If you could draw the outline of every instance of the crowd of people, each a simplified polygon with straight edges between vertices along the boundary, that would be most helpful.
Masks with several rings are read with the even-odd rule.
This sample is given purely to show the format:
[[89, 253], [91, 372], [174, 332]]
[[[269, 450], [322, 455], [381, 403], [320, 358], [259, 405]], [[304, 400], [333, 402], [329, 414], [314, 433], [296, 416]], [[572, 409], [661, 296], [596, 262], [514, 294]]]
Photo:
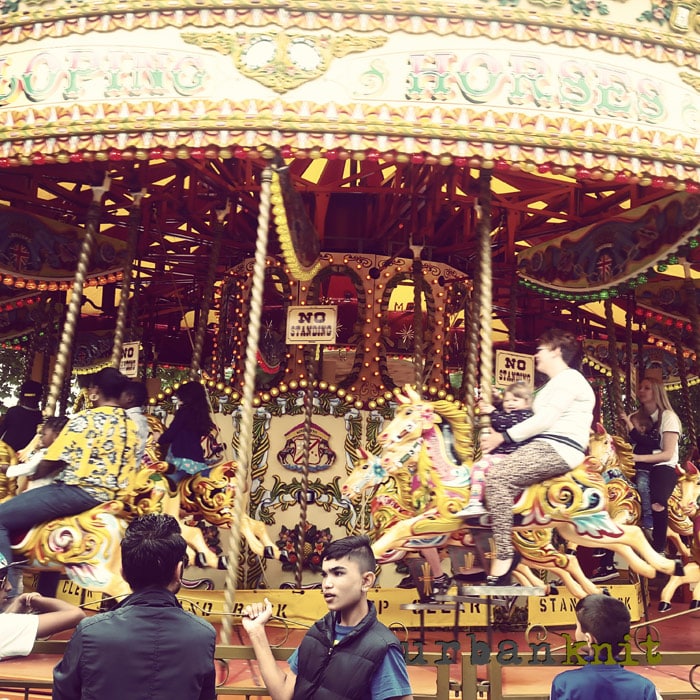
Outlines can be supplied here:
[[[91, 406], [68, 417], [41, 419], [41, 384], [29, 380], [21, 386], [19, 403], [0, 418], [0, 438], [24, 458], [6, 474], [19, 479], [17, 495], [0, 503], [0, 604], [3, 629], [0, 658], [28, 654], [37, 638], [77, 626], [54, 673], [54, 699], [100, 698], [216, 698], [214, 664], [216, 634], [212, 625], [182, 609], [176, 597], [188, 559], [178, 522], [168, 515], [149, 515], [131, 520], [121, 545], [122, 572], [133, 593], [108, 612], [87, 616], [80, 608], [39, 593], [22, 593], [12, 556], [12, 538], [43, 522], [80, 513], [128, 493], [144, 454], [149, 428], [144, 409], [149, 397], [144, 384], [126, 379], [117, 369], [105, 368], [91, 376], [87, 392]], [[541, 336], [535, 357], [536, 368], [547, 380], [535, 394], [522, 381], [507, 387], [499, 409], [484, 400], [479, 409], [491, 414], [491, 429], [479, 437], [483, 459], [473, 466], [471, 498], [459, 514], [466, 521], [489, 514], [496, 549], [486, 585], [506, 586], [519, 559], [512, 545], [513, 501], [525, 487], [565, 473], [580, 464], [586, 452], [596, 403], [592, 388], [580, 370], [581, 345], [573, 334], [552, 328]], [[380, 622], [368, 594], [375, 582], [377, 565], [367, 537], [347, 537], [330, 543], [323, 554], [321, 587], [329, 612], [310, 629], [284, 669], [276, 663], [264, 630], [273, 610], [269, 600], [245, 608], [242, 623], [259, 663], [263, 680], [273, 698], [363, 698], [408, 700], [412, 695], [404, 657], [395, 635]], [[676, 483], [682, 427], [659, 379], [644, 377], [637, 388], [638, 410], [619, 416], [629, 430], [643, 512], [641, 524], [658, 552], [665, 551], [669, 498]], [[208, 467], [202, 443], [215, 426], [205, 388], [198, 382], [186, 382], [175, 390], [176, 414], [157, 440], [165, 451], [173, 484]], [[637, 697], [655, 698], [657, 692], [618, 666], [593, 666], [559, 675], [552, 686], [552, 698], [619, 697], [605, 690], [614, 685]], [[587, 596], [577, 605], [577, 639], [610, 644], [613, 657], [629, 623], [629, 613], [608, 596]], [[428, 552], [434, 578], [441, 577], [437, 550]], [[582, 687], [599, 688], [597, 695], [571, 690]]]

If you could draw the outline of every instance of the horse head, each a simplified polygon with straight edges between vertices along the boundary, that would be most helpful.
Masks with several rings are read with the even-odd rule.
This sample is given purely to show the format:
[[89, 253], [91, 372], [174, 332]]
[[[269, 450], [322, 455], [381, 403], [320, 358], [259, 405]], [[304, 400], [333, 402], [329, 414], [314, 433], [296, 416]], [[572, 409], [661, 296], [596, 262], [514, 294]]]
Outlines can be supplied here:
[[357, 502], [360, 498], [362, 494], [369, 490], [373, 490], [389, 478], [389, 472], [384, 468], [380, 459], [375, 455], [370, 455], [364, 450], [360, 448], [362, 460], [351, 472], [341, 486], [341, 493], [352, 502]]
[[235, 485], [235, 478], [236, 462], [229, 461], [205, 471], [197, 473], [192, 477], [182, 481], [179, 488], [180, 496], [180, 505], [187, 513], [202, 516], [209, 524], [226, 527], [231, 525], [236, 492]]
[[426, 432], [432, 429], [435, 423], [441, 420], [435, 412], [432, 403], [423, 399], [412, 387], [406, 386], [403, 394], [399, 393], [395, 397], [398, 403], [394, 418], [380, 434], [378, 440], [384, 449], [389, 449], [393, 446], [402, 445], [413, 442], [418, 439]]
[[700, 497], [700, 471], [691, 460], [687, 460], [684, 464], [676, 468], [679, 477], [677, 487], [680, 494], [679, 503], [682, 512], [692, 517], [698, 511], [698, 500]]
[[599, 462], [601, 472], [619, 472], [629, 480], [633, 480], [635, 468], [632, 447], [628, 442], [619, 436], [608, 433], [599, 422], [591, 432], [589, 446], [589, 455]]

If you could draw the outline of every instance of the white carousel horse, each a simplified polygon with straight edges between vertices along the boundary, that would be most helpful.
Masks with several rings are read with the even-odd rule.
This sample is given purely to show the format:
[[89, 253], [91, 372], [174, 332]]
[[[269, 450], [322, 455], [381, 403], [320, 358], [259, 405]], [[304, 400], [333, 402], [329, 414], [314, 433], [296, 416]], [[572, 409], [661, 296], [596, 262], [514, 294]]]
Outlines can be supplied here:
[[[407, 471], [411, 479], [412, 502], [416, 507], [416, 515], [396, 522], [372, 545], [376, 555], [381, 556], [387, 551], [403, 547], [413, 539], [449, 533], [464, 527], [463, 520], [455, 515], [465, 504], [469, 496], [470, 470], [465, 447], [470, 446], [471, 426], [467, 424], [465, 413], [451, 402], [423, 400], [416, 392], [409, 388], [396, 397], [400, 404], [393, 420], [380, 436], [382, 446], [381, 465], [392, 475]], [[514, 503], [515, 529], [535, 530], [555, 527], [566, 541], [586, 546], [612, 549], [620, 554], [634, 571], [651, 579], [659, 571], [670, 574], [678, 570], [677, 564], [655, 552], [638, 526], [614, 521], [608, 510], [610, 501], [598, 459], [590, 454], [580, 466], [562, 476], [536, 484], [524, 490]]]

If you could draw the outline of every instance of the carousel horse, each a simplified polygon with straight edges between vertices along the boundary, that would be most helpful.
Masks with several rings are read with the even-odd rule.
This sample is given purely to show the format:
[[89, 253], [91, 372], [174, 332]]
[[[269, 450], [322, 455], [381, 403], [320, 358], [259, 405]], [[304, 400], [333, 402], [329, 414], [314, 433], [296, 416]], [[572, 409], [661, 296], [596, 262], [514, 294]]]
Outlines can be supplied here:
[[[677, 589], [681, 586], [687, 584], [698, 584], [700, 580], [700, 509], [697, 504], [700, 497], [700, 472], [692, 461], [687, 461], [679, 472], [679, 482], [676, 489], [680, 489], [683, 496], [677, 503], [669, 503], [669, 520], [673, 519], [682, 524], [678, 526], [677, 533], [685, 535], [689, 535], [691, 539], [690, 550], [680, 538], [678, 538], [679, 551], [686, 557], [691, 557], [692, 561], [685, 564], [683, 576], [671, 576], [660, 594], [659, 611], [665, 612], [671, 609], [671, 601]], [[695, 585], [690, 605], [690, 609], [700, 608], [700, 585]], [[691, 524], [688, 532], [688, 520]]]
[[[63, 569], [70, 580], [85, 588], [100, 591], [114, 597], [129, 594], [129, 588], [121, 576], [120, 542], [130, 518], [149, 513], [171, 513], [178, 519], [192, 559], [201, 565], [216, 567], [224, 564], [208, 546], [200, 529], [191, 523], [203, 520], [218, 527], [231, 526], [235, 496], [235, 466], [231, 461], [185, 479], [174, 489], [164, 475], [168, 465], [159, 458], [159, 453], [154, 446], [157, 442], [157, 425], [149, 421], [152, 430], [147, 444], [143, 467], [137, 472], [125, 501], [110, 501], [78, 515], [65, 517], [36, 526], [12, 545], [15, 560], [26, 560], [28, 568], [49, 569]], [[279, 551], [263, 524], [245, 515], [240, 532], [253, 551], [260, 556], [279, 558]], [[0, 442], [0, 460], [4, 453]]]
[[[233, 508], [235, 500], [235, 478], [236, 462], [228, 461], [182, 480], [175, 487], [164, 477], [157, 486], [157, 496], [153, 501], [158, 504], [157, 511], [172, 515], [179, 521], [183, 535], [194, 555], [194, 563], [201, 567], [226, 568], [226, 560], [218, 556], [209, 548], [197, 523], [205, 522], [211, 525], [222, 528], [230, 527], [233, 519]], [[263, 523], [243, 513], [240, 531], [252, 551], [260, 557], [280, 559], [280, 552]], [[149, 434], [144, 455], [144, 464], [162, 474], [167, 473], [169, 466], [163, 459], [158, 440], [164, 429], [160, 419], [148, 414]]]
[[12, 478], [8, 478], [6, 474], [8, 468], [17, 464], [19, 460], [16, 452], [11, 446], [0, 440], [0, 501], [16, 493], [17, 485], [17, 480]]
[[[469, 495], [470, 471], [464, 447], [471, 441], [471, 426], [467, 424], [466, 415], [453, 404], [445, 401], [431, 402], [423, 399], [409, 387], [405, 394], [396, 396], [399, 403], [395, 417], [379, 437], [382, 445], [381, 463], [391, 475], [407, 470], [411, 475], [412, 499], [417, 511], [415, 516], [399, 521], [382, 534], [372, 547], [378, 556], [417, 537], [430, 537], [454, 531], [464, 526], [462, 519], [455, 515], [463, 506]], [[514, 504], [515, 529], [535, 530], [554, 527], [566, 541], [590, 547], [600, 547], [616, 551], [627, 561], [631, 569], [643, 576], [653, 578], [657, 571], [672, 574], [682, 568], [678, 563], [667, 559], [655, 551], [637, 526], [616, 522], [608, 511], [609, 499], [599, 460], [589, 454], [582, 464], [564, 475], [530, 486], [519, 495]], [[452, 457], [451, 453], [458, 454], [458, 461]]]
[[[365, 493], [372, 492], [370, 507], [375, 535], [380, 535], [401, 520], [415, 516], [417, 511], [412, 502], [411, 475], [403, 471], [390, 475], [377, 457], [361, 450], [363, 460], [348, 476], [341, 486], [342, 495], [352, 502], [358, 502]], [[522, 585], [541, 586], [543, 581], [533, 573], [531, 567], [550, 571], [559, 578], [573, 595], [579, 598], [591, 593], [598, 592], [598, 588], [585, 576], [576, 558], [555, 548], [552, 542], [552, 530], [539, 529], [514, 532], [514, 545], [522, 555], [522, 561], [513, 574]], [[392, 549], [378, 556], [378, 563], [382, 564], [399, 561], [411, 551], [432, 547], [443, 547], [450, 544], [463, 545], [471, 540], [470, 529], [463, 521], [462, 526], [456, 530], [425, 538], [415, 538], [404, 542], [400, 548]]]

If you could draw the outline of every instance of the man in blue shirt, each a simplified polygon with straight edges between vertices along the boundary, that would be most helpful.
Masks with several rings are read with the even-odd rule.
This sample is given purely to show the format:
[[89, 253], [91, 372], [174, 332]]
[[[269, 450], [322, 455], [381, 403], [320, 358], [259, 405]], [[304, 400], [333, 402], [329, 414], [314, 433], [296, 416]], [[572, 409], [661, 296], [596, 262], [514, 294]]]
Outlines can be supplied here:
[[329, 613], [311, 628], [289, 660], [290, 673], [286, 673], [275, 663], [265, 631], [265, 625], [272, 615], [272, 604], [267, 600], [247, 606], [243, 613], [243, 622], [258, 660], [262, 676], [272, 700], [412, 700], [412, 694], [401, 647], [393, 633], [378, 620], [374, 604], [367, 599], [367, 593], [374, 583], [376, 562], [367, 537], [351, 536], [330, 543], [325, 551], [322, 566], [322, 590]]

